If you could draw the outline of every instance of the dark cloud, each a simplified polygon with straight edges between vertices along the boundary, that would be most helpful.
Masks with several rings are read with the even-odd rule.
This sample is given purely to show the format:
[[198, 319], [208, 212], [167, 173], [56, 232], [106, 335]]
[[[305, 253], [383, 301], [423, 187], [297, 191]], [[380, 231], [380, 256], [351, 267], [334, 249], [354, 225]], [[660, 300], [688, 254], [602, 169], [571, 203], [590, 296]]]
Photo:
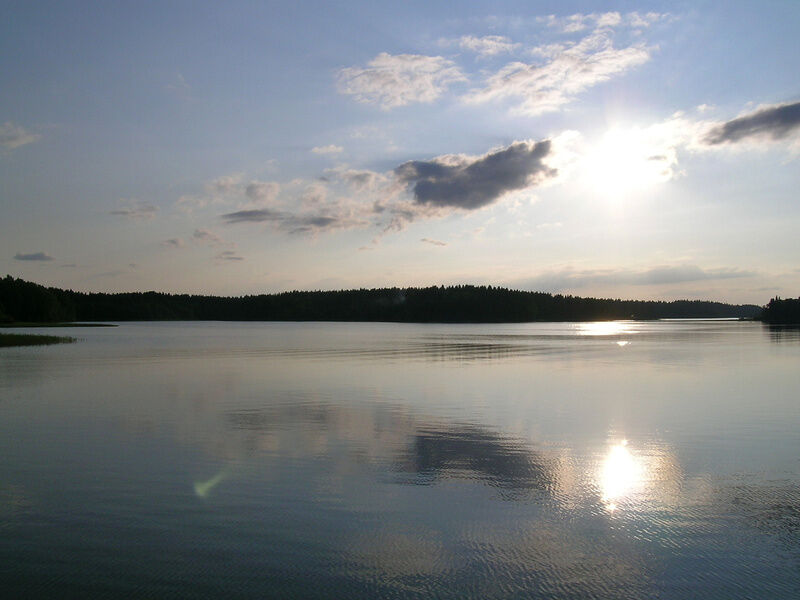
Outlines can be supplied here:
[[275, 182], [252, 181], [245, 187], [245, 194], [252, 202], [266, 203], [274, 201], [280, 191], [280, 185]]
[[221, 215], [221, 217], [227, 224], [240, 223], [245, 223], [272, 222], [279, 221], [285, 218], [284, 214], [277, 211], [266, 209], [253, 209], [251, 210], [243, 210]]
[[147, 202], [131, 202], [128, 206], [110, 211], [110, 215], [121, 216], [127, 218], [138, 220], [146, 220], [154, 218], [159, 208]]
[[551, 145], [549, 139], [541, 142], [516, 142], [505, 148], [472, 160], [464, 158], [438, 157], [430, 161], [410, 161], [396, 168], [394, 173], [402, 183], [413, 186], [414, 199], [417, 203], [437, 207], [455, 207], [470, 210], [477, 209], [492, 203], [508, 192], [534, 185], [557, 174], [556, 170], [546, 165], [542, 160], [550, 153]]
[[40, 252], [25, 254], [17, 252], [14, 257], [15, 260], [24, 261], [53, 261], [54, 257], [51, 256], [44, 252]]
[[231, 261], [241, 261], [245, 259], [240, 256], [234, 251], [222, 251], [215, 256], [216, 260]]
[[173, 238], [162, 241], [161, 244], [162, 246], [170, 248], [180, 248], [184, 246], [184, 241], [180, 238]]
[[421, 242], [437, 246], [447, 246], [447, 244], [448, 243], [437, 240], [428, 238], [423, 238], [422, 237]]
[[306, 233], [325, 230], [341, 229], [363, 225], [362, 221], [345, 217], [322, 214], [296, 215], [286, 212], [275, 211], [267, 209], [255, 209], [238, 211], [221, 215], [226, 224], [249, 223], [271, 223], [283, 230], [293, 233]]
[[195, 242], [212, 245], [219, 245], [224, 243], [223, 239], [215, 233], [206, 229], [195, 229], [192, 237]]
[[800, 102], [781, 105], [761, 109], [749, 114], [726, 122], [712, 129], [704, 139], [705, 144], [716, 145], [724, 143], [734, 143], [746, 138], [757, 136], [765, 136], [775, 140], [783, 139], [800, 126]]

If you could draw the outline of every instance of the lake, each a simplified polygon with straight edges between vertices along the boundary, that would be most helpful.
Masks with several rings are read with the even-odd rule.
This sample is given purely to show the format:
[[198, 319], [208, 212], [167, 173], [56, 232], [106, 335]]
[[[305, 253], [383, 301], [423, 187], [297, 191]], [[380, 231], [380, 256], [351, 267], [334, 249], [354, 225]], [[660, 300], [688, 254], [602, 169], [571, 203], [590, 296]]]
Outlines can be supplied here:
[[29, 332], [79, 337], [76, 344], [0, 349], [0, 585], [5, 597], [280, 598], [781, 598], [800, 597], [800, 331], [732, 321], [432, 325], [377, 323], [124, 323], [115, 328], [36, 329]]

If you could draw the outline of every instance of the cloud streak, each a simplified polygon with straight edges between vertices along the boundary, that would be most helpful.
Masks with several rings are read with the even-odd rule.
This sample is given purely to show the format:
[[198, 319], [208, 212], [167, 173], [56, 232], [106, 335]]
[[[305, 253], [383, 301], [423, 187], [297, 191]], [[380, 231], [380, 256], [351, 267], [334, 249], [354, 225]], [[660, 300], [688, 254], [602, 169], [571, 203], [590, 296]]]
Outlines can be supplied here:
[[469, 35], [465, 35], [454, 41], [461, 49], [472, 51], [483, 57], [489, 57], [504, 53], [510, 53], [522, 45], [511, 41], [508, 37], [495, 35], [480, 37]]
[[223, 222], [227, 224], [258, 223], [267, 223], [272, 224], [278, 228], [294, 234], [303, 233], [310, 233], [340, 229], [346, 229], [366, 225], [364, 221], [351, 218], [343, 214], [324, 214], [326, 213], [297, 215], [289, 212], [266, 209], [254, 209], [231, 212], [221, 215]]
[[26, 254], [17, 252], [14, 257], [15, 260], [22, 261], [38, 261], [47, 262], [55, 260], [54, 257], [44, 252], [40, 252], [30, 253]]
[[331, 144], [330, 145], [313, 147], [311, 150], [312, 153], [319, 155], [329, 155], [338, 154], [344, 151], [344, 147]]
[[343, 94], [352, 95], [358, 102], [378, 105], [386, 110], [414, 103], [429, 103], [439, 98], [451, 83], [465, 80], [463, 73], [453, 62], [440, 56], [429, 56], [409, 54], [391, 55], [387, 53], [381, 53], [368, 63], [367, 67], [350, 67], [339, 70], [337, 77], [338, 91]]
[[146, 220], [153, 219], [158, 212], [158, 208], [150, 203], [135, 201], [124, 207], [110, 211], [110, 215], [121, 216], [129, 219], [138, 220]]
[[736, 143], [751, 138], [765, 138], [773, 140], [779, 140], [784, 139], [800, 128], [800, 102], [769, 106], [760, 108], [753, 112], [728, 121], [713, 128], [705, 137], [703, 141], [709, 145], [717, 145], [729, 143]]

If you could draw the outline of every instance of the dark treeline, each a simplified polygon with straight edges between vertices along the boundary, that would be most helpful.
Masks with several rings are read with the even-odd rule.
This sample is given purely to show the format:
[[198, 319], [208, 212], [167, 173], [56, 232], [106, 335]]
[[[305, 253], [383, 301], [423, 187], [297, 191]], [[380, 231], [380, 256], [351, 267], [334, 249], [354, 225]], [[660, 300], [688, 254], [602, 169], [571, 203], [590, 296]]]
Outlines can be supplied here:
[[489, 286], [460, 286], [417, 288], [364, 289], [343, 291], [295, 291], [276, 294], [235, 297], [166, 294], [154, 292], [132, 293], [86, 293], [50, 288], [7, 276], [0, 280], [0, 321], [13, 322], [164, 320], [254, 320], [440, 322], [505, 322], [680, 318], [758, 318], [763, 308], [753, 305], [731, 305], [718, 302], [680, 300], [671, 302], [584, 298], [574, 296], [512, 290]]
[[782, 299], [778, 297], [769, 301], [763, 311], [762, 316], [762, 320], [769, 323], [778, 324], [787, 324], [800, 325], [800, 298], [796, 299]]

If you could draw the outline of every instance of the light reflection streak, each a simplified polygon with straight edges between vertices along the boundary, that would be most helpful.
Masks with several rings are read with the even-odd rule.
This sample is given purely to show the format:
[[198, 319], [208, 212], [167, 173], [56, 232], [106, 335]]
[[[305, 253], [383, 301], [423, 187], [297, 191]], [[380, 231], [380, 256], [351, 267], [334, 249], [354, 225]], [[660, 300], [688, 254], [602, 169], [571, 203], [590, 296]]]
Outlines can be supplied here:
[[600, 321], [594, 322], [581, 323], [577, 325], [577, 331], [579, 335], [588, 336], [608, 336], [628, 334], [634, 333], [634, 328], [630, 322], [620, 321]]
[[197, 496], [204, 499], [207, 498], [211, 491], [225, 479], [229, 476], [229, 470], [226, 468], [223, 469], [206, 481], [194, 482], [194, 490]]

